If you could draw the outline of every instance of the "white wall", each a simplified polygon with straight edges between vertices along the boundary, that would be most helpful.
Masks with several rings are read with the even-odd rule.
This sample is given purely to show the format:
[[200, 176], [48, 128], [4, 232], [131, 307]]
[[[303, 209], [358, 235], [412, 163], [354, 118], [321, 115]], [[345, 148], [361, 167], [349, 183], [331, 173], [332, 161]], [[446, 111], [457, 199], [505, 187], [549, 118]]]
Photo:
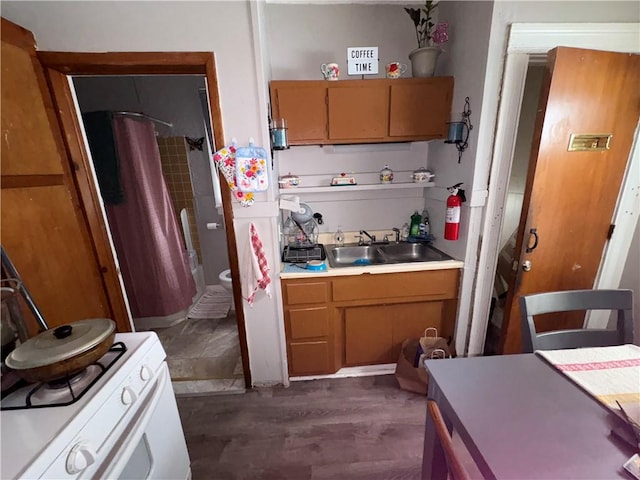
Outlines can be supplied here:
[[[366, 75], [365, 78], [385, 78], [384, 66], [393, 60], [409, 65], [405, 76], [409, 76], [411, 71], [408, 53], [417, 47], [412, 20], [400, 5], [315, 5], [269, 4], [266, 9], [267, 36], [270, 52], [270, 76], [272, 80], [319, 80], [323, 78], [320, 69], [322, 63], [337, 62], [341, 68], [340, 81], [362, 79], [361, 75], [351, 76], [347, 75], [347, 47], [360, 46], [379, 46], [378, 75]], [[291, 173], [301, 176], [304, 186], [328, 186], [332, 177], [343, 172], [354, 175], [359, 183], [375, 183], [382, 168], [387, 164], [394, 172], [396, 182], [409, 182], [412, 170], [428, 166], [426, 141], [409, 144], [397, 144], [346, 146], [331, 147], [309, 146], [297, 146], [274, 154], [276, 172], [281, 175]], [[423, 189], [407, 190], [382, 190], [363, 192], [347, 192], [337, 189], [329, 194], [307, 194], [300, 199], [323, 214], [325, 224], [319, 227], [321, 232], [334, 232], [339, 224], [345, 231], [380, 230], [402, 226], [414, 211], [423, 211]]]
[[[462, 281], [455, 338], [460, 351], [464, 351], [466, 341], [476, 267], [479, 232], [487, 184], [476, 185], [474, 181], [474, 171], [478, 150], [486, 139], [482, 134], [485, 120], [482, 106], [491, 19], [493, 3], [486, 1], [469, 1], [465, 2], [444, 2], [440, 4], [438, 21], [449, 23], [449, 42], [443, 46], [445, 51], [438, 60], [437, 75], [454, 75], [455, 81], [452, 115], [457, 122], [461, 118], [465, 97], [469, 97], [471, 114], [470, 119], [473, 129], [470, 133], [467, 150], [462, 155], [461, 163], [458, 163], [458, 152], [455, 146], [439, 142], [432, 142], [429, 146], [429, 166], [437, 175], [436, 180], [437, 188], [426, 190], [426, 205], [430, 213], [432, 230], [437, 239], [435, 243], [438, 248], [465, 262]], [[462, 206], [460, 237], [456, 242], [443, 239], [447, 192], [446, 187], [462, 182], [467, 200]]]
[[[243, 143], [250, 137], [258, 139], [265, 138], [266, 120], [261, 117], [258, 107], [259, 96], [249, 2], [240, 1], [218, 2], [101, 2], [13, 2], [2, 2], [2, 16], [34, 32], [40, 50], [82, 52], [129, 51], [215, 51], [224, 131], [228, 143], [234, 136]], [[251, 371], [254, 385], [285, 382], [283, 328], [279, 304], [279, 287], [275, 285], [274, 298], [269, 298], [260, 293], [252, 309], [245, 308], [245, 312]], [[276, 213], [271, 209], [256, 205], [237, 213], [235, 223], [238, 248], [241, 253], [247, 244], [249, 222], [254, 221], [264, 243], [269, 263], [273, 268], [278, 266]]]
[[[202, 109], [198, 89], [204, 87], [205, 83], [202, 76], [192, 75], [188, 76], [142, 76], [76, 77], [74, 83], [82, 112], [99, 110], [122, 111], [140, 111], [159, 119], [173, 123], [173, 128], [156, 123], [156, 129], [160, 136], [185, 136], [196, 138], [205, 136]], [[223, 223], [223, 217], [216, 211], [211, 177], [210, 162], [205, 150], [187, 151], [191, 173], [198, 234], [200, 241], [202, 258], [199, 259], [203, 267], [206, 285], [214, 285], [219, 283], [218, 274], [229, 267], [226, 236], [224, 229], [207, 230], [206, 223]]]

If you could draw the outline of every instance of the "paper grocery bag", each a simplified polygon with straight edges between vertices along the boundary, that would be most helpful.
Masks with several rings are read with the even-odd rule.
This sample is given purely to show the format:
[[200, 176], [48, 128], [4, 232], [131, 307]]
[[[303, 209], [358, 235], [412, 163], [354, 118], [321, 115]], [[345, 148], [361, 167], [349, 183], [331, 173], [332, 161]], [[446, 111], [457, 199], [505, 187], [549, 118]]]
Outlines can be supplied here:
[[396, 367], [395, 375], [401, 389], [425, 395], [427, 394], [428, 384], [428, 373], [424, 366], [424, 359], [439, 359], [450, 358], [455, 355], [453, 346], [448, 343], [446, 339], [438, 336], [437, 329], [433, 328], [426, 329], [423, 337], [406, 339], [403, 343]]
[[426, 370], [423, 366], [414, 367], [414, 359], [418, 350], [419, 343], [419, 339], [415, 338], [411, 338], [405, 340], [402, 344], [400, 355], [396, 366], [395, 375], [400, 387], [404, 390], [410, 391], [424, 395], [427, 393], [428, 375]]

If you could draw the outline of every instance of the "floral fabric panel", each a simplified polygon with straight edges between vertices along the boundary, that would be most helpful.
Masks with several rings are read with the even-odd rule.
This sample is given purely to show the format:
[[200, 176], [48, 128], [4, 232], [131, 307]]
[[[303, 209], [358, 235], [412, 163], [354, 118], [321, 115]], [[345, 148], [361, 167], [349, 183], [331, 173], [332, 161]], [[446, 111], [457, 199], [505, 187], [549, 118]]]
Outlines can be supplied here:
[[213, 158], [218, 169], [224, 177], [232, 193], [232, 196], [244, 207], [251, 206], [254, 202], [254, 196], [252, 192], [247, 193], [238, 189], [236, 179], [236, 146], [232, 144], [214, 153]]
[[241, 147], [237, 149], [236, 156], [236, 172], [237, 186], [241, 192], [261, 192], [268, 190], [268, 174], [265, 148], [256, 147], [250, 142], [248, 147]]

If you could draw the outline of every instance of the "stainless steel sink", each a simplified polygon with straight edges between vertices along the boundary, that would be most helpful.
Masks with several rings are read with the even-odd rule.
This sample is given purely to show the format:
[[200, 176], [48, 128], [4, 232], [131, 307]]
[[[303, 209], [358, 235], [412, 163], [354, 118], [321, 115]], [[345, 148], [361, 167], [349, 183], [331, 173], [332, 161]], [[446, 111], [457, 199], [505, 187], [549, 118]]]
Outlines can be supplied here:
[[416, 243], [389, 243], [391, 244], [369, 245], [325, 245], [325, 249], [330, 266], [334, 268], [357, 266], [406, 263], [451, 260], [451, 257], [429, 245]]
[[382, 264], [387, 263], [381, 252], [377, 246], [361, 246], [357, 245], [346, 245], [342, 246], [334, 245], [326, 245], [325, 248], [329, 264], [333, 267], [342, 267], [360, 265]]
[[393, 263], [418, 262], [433, 261], [451, 260], [451, 257], [436, 249], [428, 245], [419, 243], [399, 243], [395, 244], [383, 245], [378, 247], [387, 258], [391, 259]]

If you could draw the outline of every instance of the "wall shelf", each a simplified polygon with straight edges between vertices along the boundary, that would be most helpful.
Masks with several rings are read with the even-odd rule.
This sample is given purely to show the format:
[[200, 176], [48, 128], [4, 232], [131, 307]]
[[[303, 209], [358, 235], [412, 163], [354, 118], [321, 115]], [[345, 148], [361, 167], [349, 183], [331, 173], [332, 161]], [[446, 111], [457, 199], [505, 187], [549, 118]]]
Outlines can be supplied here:
[[301, 193], [334, 193], [358, 191], [373, 190], [411, 189], [421, 189], [435, 186], [434, 182], [421, 183], [411, 182], [402, 182], [402, 183], [380, 184], [382, 183], [372, 184], [363, 184], [339, 186], [298, 187], [294, 188], [279, 189], [279, 193], [282, 195], [297, 195]]

